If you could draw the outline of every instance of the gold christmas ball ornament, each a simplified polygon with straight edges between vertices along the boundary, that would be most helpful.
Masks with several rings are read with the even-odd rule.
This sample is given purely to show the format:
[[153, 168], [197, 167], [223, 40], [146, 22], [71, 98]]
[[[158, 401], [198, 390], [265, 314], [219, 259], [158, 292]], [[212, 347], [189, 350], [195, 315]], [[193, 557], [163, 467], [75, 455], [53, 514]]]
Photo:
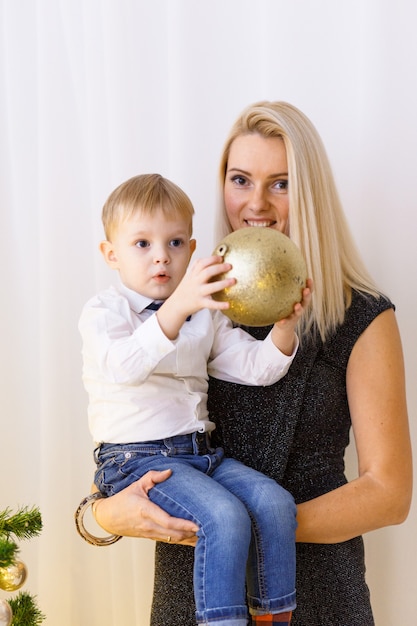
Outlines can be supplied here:
[[0, 568], [0, 588], [7, 591], [15, 591], [24, 585], [27, 577], [27, 570], [26, 566], [23, 562], [19, 561], [15, 561], [14, 563], [7, 567]]
[[236, 277], [236, 284], [212, 295], [213, 299], [220, 301], [229, 301], [230, 307], [222, 312], [235, 322], [249, 326], [267, 326], [290, 315], [295, 304], [302, 300], [302, 290], [306, 286], [307, 270], [305, 262], [298, 247], [283, 233], [267, 227], [246, 227], [227, 235], [216, 247], [212, 254], [222, 256], [224, 261], [233, 265], [229, 272], [215, 276], [213, 281], [229, 277]]

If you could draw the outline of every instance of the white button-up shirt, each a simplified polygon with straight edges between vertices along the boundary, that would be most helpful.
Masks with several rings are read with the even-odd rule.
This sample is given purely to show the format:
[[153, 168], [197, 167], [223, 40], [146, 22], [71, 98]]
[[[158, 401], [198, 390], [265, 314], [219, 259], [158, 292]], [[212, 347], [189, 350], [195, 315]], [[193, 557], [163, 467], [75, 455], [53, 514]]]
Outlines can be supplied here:
[[212, 431], [216, 426], [209, 420], [207, 408], [208, 375], [228, 381], [254, 385], [270, 385], [286, 374], [297, 350], [298, 342], [291, 357], [284, 355], [273, 344], [269, 334], [264, 341], [257, 341], [242, 329], [233, 327], [231, 321], [219, 311], [202, 310], [193, 315], [190, 321], [184, 323], [177, 338], [172, 341], [165, 336], [153, 311], [146, 309], [151, 300], [121, 285], [117, 288], [111, 287], [88, 301], [82, 311], [79, 326], [83, 341], [83, 381], [89, 396], [89, 427], [95, 442], [127, 443], [153, 440], [195, 432]]

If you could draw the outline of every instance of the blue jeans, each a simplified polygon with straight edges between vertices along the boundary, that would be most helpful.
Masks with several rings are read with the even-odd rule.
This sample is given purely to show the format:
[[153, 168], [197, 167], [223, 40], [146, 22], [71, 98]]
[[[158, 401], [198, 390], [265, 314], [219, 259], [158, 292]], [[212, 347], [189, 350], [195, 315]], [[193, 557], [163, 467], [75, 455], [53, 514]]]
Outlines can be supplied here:
[[144, 475], [149, 470], [172, 469], [172, 476], [164, 482], [156, 485], [149, 492], [150, 499], [171, 515], [194, 521], [199, 527], [194, 563], [194, 589], [197, 623], [212, 626], [245, 626], [248, 618], [247, 604], [251, 614], [264, 614], [285, 612], [295, 609], [295, 545], [296, 509], [293, 497], [273, 480], [233, 459], [225, 458], [222, 448], [211, 449], [207, 435], [194, 433], [158, 441], [127, 444], [103, 444], [94, 452], [97, 465], [95, 484], [105, 496], [113, 495]]

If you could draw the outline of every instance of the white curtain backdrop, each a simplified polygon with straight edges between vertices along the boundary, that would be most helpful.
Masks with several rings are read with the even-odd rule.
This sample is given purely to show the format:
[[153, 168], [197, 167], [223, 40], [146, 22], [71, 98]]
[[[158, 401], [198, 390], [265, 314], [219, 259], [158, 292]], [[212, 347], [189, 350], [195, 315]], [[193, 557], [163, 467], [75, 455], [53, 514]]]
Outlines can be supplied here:
[[[417, 347], [416, 313], [417, 153], [417, 8], [413, 0], [209, 0], [0, 0], [0, 62], [1, 354], [0, 508], [38, 505], [45, 525], [40, 537], [19, 545], [30, 575], [23, 589], [36, 595], [49, 626], [142, 626], [148, 625], [153, 573], [153, 544], [144, 540], [124, 539], [108, 549], [89, 546], [76, 533], [72, 515], [82, 497], [89, 492], [93, 472], [92, 449], [86, 416], [87, 399], [81, 384], [80, 340], [76, 324], [84, 301], [114, 279], [97, 252], [102, 233], [99, 212], [111, 189], [135, 173], [158, 171], [181, 184], [196, 205], [197, 256], [212, 251], [218, 158], [228, 129], [243, 106], [261, 99], [286, 99], [302, 109], [314, 121], [328, 149], [349, 221], [371, 271], [396, 304], [405, 351], [410, 419], [415, 443]], [[368, 574], [377, 626], [415, 626], [417, 618], [416, 513], [415, 505], [406, 524], [372, 533], [366, 537]], [[355, 473], [354, 454], [350, 453], [349, 471]]]

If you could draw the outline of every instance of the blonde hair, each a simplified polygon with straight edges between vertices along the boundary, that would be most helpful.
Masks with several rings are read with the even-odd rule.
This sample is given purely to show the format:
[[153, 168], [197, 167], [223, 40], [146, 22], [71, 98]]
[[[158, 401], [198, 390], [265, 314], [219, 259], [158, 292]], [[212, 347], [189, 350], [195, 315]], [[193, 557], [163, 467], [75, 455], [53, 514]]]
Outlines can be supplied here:
[[120, 185], [110, 194], [102, 209], [102, 220], [106, 238], [110, 241], [119, 224], [128, 219], [138, 211], [148, 215], [160, 210], [167, 219], [178, 215], [189, 223], [189, 230], [191, 238], [194, 209], [191, 201], [185, 192], [173, 182], [155, 173], [139, 175], [131, 178]]
[[289, 204], [288, 235], [300, 249], [306, 261], [309, 276], [315, 281], [310, 315], [303, 318], [301, 334], [308, 332], [314, 326], [324, 342], [344, 320], [346, 309], [350, 306], [352, 288], [378, 297], [380, 293], [367, 271], [354, 242], [341, 204], [327, 155], [321, 139], [311, 121], [294, 106], [287, 103], [262, 101], [246, 108], [235, 122], [224, 146], [220, 164], [220, 190], [218, 224], [218, 233], [219, 240], [232, 231], [224, 206], [223, 192], [230, 148], [234, 140], [241, 135], [256, 133], [264, 137], [277, 137], [282, 139], [286, 149], [289, 185]]

